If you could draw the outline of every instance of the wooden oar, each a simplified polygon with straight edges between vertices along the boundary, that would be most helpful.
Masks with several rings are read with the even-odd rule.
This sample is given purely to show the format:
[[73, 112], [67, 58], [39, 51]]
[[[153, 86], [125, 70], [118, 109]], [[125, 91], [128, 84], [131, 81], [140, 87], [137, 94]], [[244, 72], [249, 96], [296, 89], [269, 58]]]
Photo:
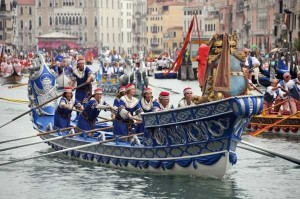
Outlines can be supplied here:
[[[105, 121], [98, 121], [95, 123], [102, 123], [116, 120], [112, 118], [111, 119], [100, 116], [98, 116], [96, 117], [102, 119]], [[81, 113], [83, 112], [81, 110], [73, 109], [71, 110]], [[111, 109], [109, 106], [108, 109]]]
[[290, 157], [286, 155], [281, 154], [276, 152], [270, 151], [272, 150], [265, 149], [263, 148], [248, 142], [241, 140], [241, 143], [246, 145], [260, 150], [271, 154], [277, 157], [279, 157], [286, 160], [294, 163], [300, 165], [300, 160], [292, 157]]
[[[59, 95], [39, 105], [35, 107], [34, 107], [18, 116], [14, 118], [10, 121], [0, 126], [0, 128], [1, 128], [20, 118], [29, 113], [34, 109], [40, 108], [41, 107], [51, 102], [52, 101], [57, 99], [63, 95], [63, 93]], [[80, 88], [88, 84], [89, 84], [89, 82], [85, 82], [87, 83], [84, 83], [74, 88], [73, 90]]]
[[262, 94], [264, 94], [261, 90], [256, 87], [253, 83], [249, 82], [248, 82], [255, 90]]
[[27, 100], [14, 99], [8, 98], [4, 98], [0, 97], [1, 101], [2, 100], [18, 103], [23, 103], [27, 104], [30, 102]]
[[236, 146], [239, 148], [250, 151], [256, 153], [264, 155], [269, 157], [273, 157], [274, 159], [275, 156], [269, 153], [268, 153], [261, 151], [253, 149], [246, 147], [240, 146]]
[[285, 100], [274, 105], [273, 105], [270, 107], [262, 110], [263, 112], [264, 114], [264, 112], [269, 110], [273, 108], [286, 102], [290, 100], [288, 99], [286, 100]]
[[21, 84], [12, 85], [8, 86], [9, 89], [16, 88], [21, 86], [28, 85], [28, 83], [19, 83]]
[[162, 91], [165, 90], [166, 90], [175, 94], [181, 94], [178, 92], [174, 91], [170, 88], [163, 87], [155, 86], [149, 83], [150, 86], [154, 88], [158, 88], [157, 89]]
[[[33, 145], [46, 142], [51, 141], [62, 139], [69, 137], [78, 136], [76, 135], [80, 135], [84, 132], [82, 131], [74, 134], [70, 134], [62, 136], [60, 136], [52, 138], [39, 141], [31, 143], [15, 146], [1, 149], [0, 148], [0, 152], [10, 150], [19, 148]], [[86, 134], [91, 133], [98, 131], [105, 130], [113, 128], [113, 126], [109, 126], [109, 127], [100, 128], [91, 130], [85, 132]]]
[[[0, 144], [11, 142], [21, 140], [27, 139], [40, 136], [54, 133], [61, 131], [64, 131], [69, 130], [74, 128], [76, 127], [71, 126], [73, 127], [69, 127], [55, 130], [44, 132], [34, 135], [25, 137], [18, 138], [9, 140], [1, 141], [0, 140]], [[40, 130], [39, 132], [41, 132]]]
[[300, 111], [297, 112], [286, 117], [272, 124], [266, 126], [261, 129], [258, 130], [250, 134], [253, 136], [256, 136], [262, 133], [266, 130], [272, 127], [277, 125], [285, 120], [290, 118], [294, 116], [295, 115], [300, 114]]
[[[92, 143], [79, 146], [70, 148], [68, 148], [61, 150], [48, 153], [36, 156], [20, 159], [4, 163], [1, 163], [0, 166], [7, 165], [15, 163], [38, 158], [53, 155], [61, 153], [70, 151], [84, 148], [97, 145], [106, 143], [115, 141], [118, 138], [112, 138], [114, 139], [110, 139], [103, 141], [94, 142]], [[131, 135], [118, 137], [119, 140], [121, 140], [125, 139], [130, 138], [136, 135], [137, 136], [143, 135], [143, 133], [138, 133], [140, 134], [133, 134]]]

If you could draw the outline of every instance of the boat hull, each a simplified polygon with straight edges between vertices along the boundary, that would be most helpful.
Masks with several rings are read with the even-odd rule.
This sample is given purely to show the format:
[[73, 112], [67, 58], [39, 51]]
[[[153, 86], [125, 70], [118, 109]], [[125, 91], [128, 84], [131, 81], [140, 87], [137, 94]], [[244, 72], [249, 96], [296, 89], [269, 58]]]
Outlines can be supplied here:
[[[290, 118], [285, 120], [277, 125], [274, 126], [264, 131], [264, 133], [279, 135], [286, 136], [294, 135], [295, 136], [300, 136], [300, 118], [296, 116]], [[289, 115], [284, 115], [281, 117], [277, 117], [277, 115], [272, 114], [270, 115], [262, 115], [254, 116], [251, 120], [249, 124], [246, 129], [249, 132], [253, 132], [257, 130], [261, 129], [266, 126], [271, 125], [280, 120], [283, 119]]]
[[154, 74], [154, 78], [157, 79], [176, 79], [177, 77], [177, 73], [173, 73], [171, 72], [167, 74], [166, 74], [162, 72], [155, 72]]
[[[168, 175], [188, 175], [201, 177], [222, 178], [226, 173], [232, 164], [230, 161], [230, 154], [227, 150], [214, 153], [210, 153], [198, 155], [194, 155], [172, 158], [141, 158], [125, 157], [126, 154], [116, 155], [121, 151], [119, 146], [109, 147], [115, 143], [111, 143], [108, 145], [99, 145], [96, 152], [88, 148], [85, 150], [76, 150], [63, 154], [69, 157], [98, 164], [102, 166], [107, 166], [115, 168], [141, 172], [145, 172]], [[54, 141], [48, 144], [55, 150], [60, 150], [72, 147], [79, 146], [80, 144], [76, 145], [69, 139], [62, 142]], [[102, 152], [104, 151], [109, 151], [110, 149], [114, 155], [108, 155]], [[137, 150], [142, 150], [137, 148], [137, 149], [132, 151], [132, 154], [137, 153]], [[125, 153], [128, 152], [128, 147], [124, 147]], [[209, 159], [211, 164], [206, 163]], [[86, 144], [90, 142], [81, 142]]]
[[[163, 111], [156, 113], [147, 113], [142, 115], [144, 123], [145, 133], [143, 137], [140, 137], [141, 145], [133, 144], [127, 141], [123, 141], [119, 140], [103, 144], [97, 144], [97, 139], [84, 136], [79, 136], [51, 141], [47, 142], [53, 149], [58, 150], [70, 148], [92, 143], [96, 143], [96, 145], [63, 153], [71, 157], [108, 166], [137, 171], [179, 175], [190, 175], [203, 177], [222, 178], [230, 167], [238, 161], [235, 152], [237, 144], [241, 138], [244, 128], [250, 120], [251, 115], [259, 113], [262, 108], [262, 97], [254, 97], [246, 96], [241, 97], [230, 98], [196, 106], [176, 109], [169, 111]], [[50, 123], [53, 123], [53, 116], [48, 115], [40, 116], [36, 114], [32, 114], [35, 128], [45, 131]], [[53, 138], [60, 135], [56, 134], [42, 136], [43, 139]], [[106, 139], [114, 138], [112, 134], [106, 132]]]
[[17, 74], [13, 74], [13, 75], [6, 77], [0, 77], [0, 83], [3, 84], [11, 84], [20, 83], [22, 79], [22, 76]]

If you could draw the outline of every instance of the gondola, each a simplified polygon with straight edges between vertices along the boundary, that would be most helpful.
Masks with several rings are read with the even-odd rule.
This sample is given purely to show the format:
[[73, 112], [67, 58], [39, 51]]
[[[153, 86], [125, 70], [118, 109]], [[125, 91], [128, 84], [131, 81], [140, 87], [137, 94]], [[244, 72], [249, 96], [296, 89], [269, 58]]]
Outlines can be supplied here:
[[[198, 102], [195, 106], [142, 114], [142, 119], [145, 130], [144, 134], [125, 140], [118, 136], [114, 136], [111, 132], [99, 131], [95, 137], [89, 138], [83, 134], [53, 141], [47, 141], [48, 145], [57, 151], [71, 148], [79, 147], [79, 148], [62, 153], [66, 156], [106, 166], [141, 172], [149, 172], [157, 174], [188, 175], [205, 177], [222, 178], [231, 166], [237, 163], [236, 148], [244, 129], [248, 124], [252, 116], [261, 113], [263, 101], [262, 96], [252, 96], [247, 94], [247, 84], [240, 67], [240, 55], [236, 52], [233, 44], [228, 48], [229, 43], [228, 34], [215, 36], [211, 43], [211, 48], [207, 71], [214, 70], [216, 64], [222, 62], [224, 57], [230, 59], [230, 65], [227, 69], [234, 75], [229, 76], [231, 84], [229, 91], [222, 93], [209, 88], [213, 83], [212, 78], [216, 81], [218, 72], [208, 73], [207, 90], [208, 95], [193, 99]], [[56, 96], [56, 81], [41, 57], [40, 60], [41, 70], [29, 78], [29, 94], [32, 108]], [[32, 110], [32, 119], [33, 127], [37, 130], [43, 132], [52, 128], [56, 103], [50, 103], [40, 108]], [[71, 133], [67, 131], [40, 136], [43, 139], [53, 138]], [[93, 143], [96, 145], [82, 148], [80, 146]], [[110, 138], [114, 141], [106, 141]]]

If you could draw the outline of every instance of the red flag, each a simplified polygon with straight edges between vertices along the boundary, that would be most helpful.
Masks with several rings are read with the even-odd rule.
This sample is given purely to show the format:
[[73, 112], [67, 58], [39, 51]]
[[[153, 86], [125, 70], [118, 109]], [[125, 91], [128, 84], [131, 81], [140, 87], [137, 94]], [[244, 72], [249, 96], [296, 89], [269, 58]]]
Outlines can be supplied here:
[[189, 27], [188, 32], [185, 39], [184, 44], [177, 57], [175, 61], [169, 69], [165, 74], [166, 76], [171, 71], [175, 66], [174, 72], [177, 72], [179, 69], [182, 63], [182, 60], [183, 54], [189, 43], [192, 31], [194, 24], [195, 17], [194, 16]]

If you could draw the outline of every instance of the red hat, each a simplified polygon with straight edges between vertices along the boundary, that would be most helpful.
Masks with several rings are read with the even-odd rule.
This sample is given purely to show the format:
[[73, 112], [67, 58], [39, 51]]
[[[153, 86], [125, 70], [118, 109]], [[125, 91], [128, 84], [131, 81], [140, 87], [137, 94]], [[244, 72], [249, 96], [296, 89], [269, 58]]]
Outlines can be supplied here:
[[94, 95], [97, 94], [102, 94], [103, 93], [101, 88], [96, 88], [94, 91]]
[[152, 89], [150, 88], [145, 88], [143, 94], [150, 93], [152, 93]]
[[165, 91], [163, 91], [159, 94], [159, 98], [162, 99], [169, 99], [169, 92]]
[[125, 86], [121, 86], [119, 89], [119, 93], [124, 92], [126, 91], [126, 87]]
[[64, 87], [64, 92], [72, 93], [72, 87], [68, 86], [69, 87]]
[[190, 87], [186, 87], [185, 89], [184, 87], [183, 94], [184, 94], [188, 92], [192, 92], [192, 89]]
[[127, 84], [125, 88], [126, 88], [126, 92], [127, 91], [131, 89], [135, 89], [135, 86], [133, 84], [129, 83], [130, 84]]

